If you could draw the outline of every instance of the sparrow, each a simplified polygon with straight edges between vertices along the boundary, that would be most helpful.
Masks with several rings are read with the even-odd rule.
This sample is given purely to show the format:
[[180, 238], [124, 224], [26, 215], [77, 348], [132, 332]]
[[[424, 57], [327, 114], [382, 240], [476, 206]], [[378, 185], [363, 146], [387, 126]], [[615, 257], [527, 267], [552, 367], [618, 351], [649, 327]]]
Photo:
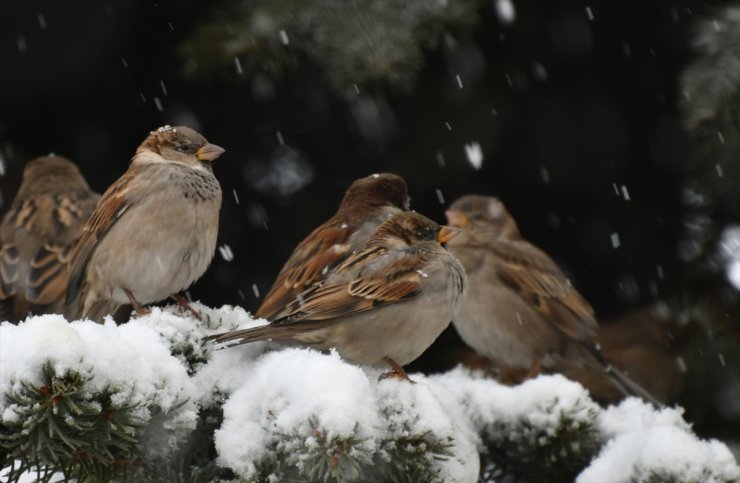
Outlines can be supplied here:
[[284, 265], [255, 315], [259, 318], [273, 320], [286, 316], [288, 303], [313, 284], [323, 279], [331, 268], [367, 242], [378, 227], [392, 215], [409, 210], [409, 196], [406, 182], [400, 176], [390, 173], [383, 173], [368, 176], [354, 181], [347, 190], [337, 211], [332, 217], [309, 234], [294, 250]]
[[464, 342], [499, 366], [509, 369], [527, 370], [529, 378], [537, 375], [542, 367], [552, 369], [564, 361], [599, 369], [624, 395], [637, 395], [656, 404], [655, 398], [611, 365], [602, 354], [597, 341], [598, 324], [591, 306], [573, 286], [556, 264], [546, 253], [523, 238], [514, 219], [497, 198], [474, 195], [466, 195], [455, 201], [446, 212], [448, 223], [462, 231], [447, 245], [450, 252], [457, 257], [465, 269], [470, 283], [470, 287], [453, 323]]
[[83, 317], [98, 321], [123, 304], [131, 303], [139, 316], [147, 313], [146, 305], [173, 296], [182, 307], [192, 310], [180, 293], [204, 274], [215, 253], [222, 193], [219, 183], [213, 173], [211, 162], [223, 153], [224, 149], [208, 142], [202, 135], [190, 128], [164, 126], [150, 133], [137, 149], [128, 169], [102, 196], [84, 229], [69, 262], [69, 280], [66, 297], [66, 304], [78, 303]]
[[344, 359], [352, 363], [375, 366], [387, 364], [394, 369], [385, 374], [409, 379], [402, 368], [423, 353], [450, 323], [466, 288], [466, 277], [463, 267], [443, 246], [457, 234], [457, 229], [440, 225], [417, 213], [408, 211], [395, 214], [381, 224], [364, 246], [330, 269], [323, 280], [315, 283], [288, 302], [281, 317], [264, 326], [214, 335], [207, 338], [219, 342], [238, 341], [235, 345], [262, 340], [305, 345], [320, 350], [335, 348]]
[[68, 276], [66, 268], [71, 252], [80, 236], [84, 225], [95, 207], [99, 195], [91, 191], [86, 181], [76, 165], [68, 159], [57, 156], [46, 156], [33, 159], [26, 164], [18, 193], [0, 225], [0, 308], [2, 319], [17, 323], [30, 314], [60, 313], [73, 320], [77, 314], [63, 303]]

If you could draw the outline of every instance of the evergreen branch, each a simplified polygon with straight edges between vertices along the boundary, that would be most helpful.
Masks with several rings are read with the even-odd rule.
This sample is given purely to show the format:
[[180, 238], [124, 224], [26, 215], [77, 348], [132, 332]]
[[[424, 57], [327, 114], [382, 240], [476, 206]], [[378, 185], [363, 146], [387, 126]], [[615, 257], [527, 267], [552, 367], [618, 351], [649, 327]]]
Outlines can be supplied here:
[[484, 465], [485, 471], [493, 481], [506, 475], [512, 475], [518, 481], [536, 481], [571, 482], [585, 468], [599, 451], [604, 443], [596, 424], [597, 412], [593, 409], [588, 409], [588, 419], [584, 421], [582, 417], [574, 418], [564, 412], [556, 410], [557, 401], [552, 401], [541, 410], [557, 421], [545, 427], [540, 424], [533, 424], [523, 416], [514, 421], [501, 421], [493, 423], [484, 428], [483, 437], [489, 452], [485, 457]]
[[136, 416], [138, 405], [124, 405], [116, 407], [111, 402], [111, 391], [107, 389], [98, 394], [90, 394], [85, 387], [90, 379], [70, 370], [62, 375], [58, 375], [50, 362], [42, 367], [42, 385], [38, 387], [21, 381], [20, 389], [5, 395], [17, 415], [13, 420], [4, 420], [4, 430], [0, 435], [0, 446], [5, 452], [3, 466], [10, 468], [9, 481], [14, 483], [23, 473], [35, 469], [41, 482], [51, 481], [55, 474], [61, 473], [67, 478], [103, 480], [126, 474], [130, 467], [140, 464], [142, 459], [136, 447], [141, 433], [147, 422]]
[[354, 87], [381, 83], [398, 90], [409, 90], [424, 62], [423, 51], [438, 48], [445, 37], [469, 31], [479, 22], [478, 9], [484, 3], [479, 0], [452, 0], [445, 2], [418, 0], [246, 0], [223, 7], [212, 15], [214, 19], [204, 24], [182, 45], [181, 53], [189, 59], [189, 73], [208, 72], [229, 65], [252, 76], [259, 72], [278, 77], [305, 61], [321, 67], [331, 85], [341, 92], [354, 92]]

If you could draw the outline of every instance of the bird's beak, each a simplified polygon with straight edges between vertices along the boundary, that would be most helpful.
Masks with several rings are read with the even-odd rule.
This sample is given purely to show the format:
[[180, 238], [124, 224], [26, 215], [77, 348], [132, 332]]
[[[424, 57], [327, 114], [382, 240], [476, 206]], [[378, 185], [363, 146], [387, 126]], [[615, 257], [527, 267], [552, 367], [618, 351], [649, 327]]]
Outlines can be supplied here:
[[437, 241], [442, 244], [445, 244], [459, 234], [460, 230], [461, 229], [449, 226], [442, 226], [437, 236]]
[[197, 150], [195, 154], [199, 160], [204, 161], [212, 161], [216, 159], [225, 152], [225, 149], [217, 145], [208, 143]]
[[469, 222], [468, 217], [463, 213], [457, 210], [451, 209], [445, 212], [446, 217], [450, 226], [462, 228], [466, 226]]

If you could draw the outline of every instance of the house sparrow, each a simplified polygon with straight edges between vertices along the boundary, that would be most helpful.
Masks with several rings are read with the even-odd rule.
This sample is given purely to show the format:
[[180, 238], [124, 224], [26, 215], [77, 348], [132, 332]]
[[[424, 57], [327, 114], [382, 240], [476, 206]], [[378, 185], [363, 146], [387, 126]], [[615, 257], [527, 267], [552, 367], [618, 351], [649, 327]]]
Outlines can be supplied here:
[[415, 212], [402, 212], [392, 216], [380, 226], [365, 245], [328, 272], [325, 279], [312, 285], [287, 304], [282, 317], [265, 326], [219, 334], [209, 337], [217, 342], [235, 341], [239, 344], [260, 340], [303, 344], [321, 350], [336, 348], [340, 355], [350, 362], [366, 365], [390, 364], [393, 369], [389, 374], [407, 378], [401, 367], [411, 362], [427, 349], [447, 326], [457, 309], [466, 285], [465, 273], [461, 264], [442, 246], [457, 234], [457, 229], [440, 225]]
[[66, 306], [63, 299], [68, 277], [66, 266], [72, 249], [81, 235], [83, 226], [92, 212], [99, 197], [96, 193], [92, 192], [76, 165], [64, 157], [48, 156], [34, 159], [26, 164], [18, 193], [0, 226], [0, 307], [3, 319], [17, 323], [30, 314], [58, 313], [63, 314], [72, 320], [77, 314]]
[[[145, 305], [164, 299], [188, 287], [205, 272], [215, 252], [222, 195], [219, 183], [213, 173], [211, 163], [224, 152], [224, 148], [208, 143], [204, 137], [190, 128], [164, 126], [150, 133], [137, 150], [127, 171], [104, 193], [84, 230], [71, 258], [66, 303], [71, 304], [78, 298], [82, 316], [100, 321], [122, 304], [131, 303], [139, 315], [146, 313]], [[187, 308], [184, 298], [175, 296], [179, 303]]]
[[597, 343], [597, 323], [591, 306], [576, 290], [550, 257], [522, 237], [515, 221], [498, 199], [468, 194], [454, 202], [446, 213], [449, 224], [461, 229], [461, 233], [449, 245], [449, 250], [462, 262], [470, 281], [470, 287], [453, 323], [463, 340], [477, 351], [504, 368], [529, 370], [528, 376], [536, 375], [542, 366], [549, 369], [566, 360], [590, 367], [597, 367], [625, 394], [638, 395], [652, 402], [656, 400], [635, 383], [615, 369], [606, 361]]
[[401, 177], [391, 173], [375, 174], [356, 180], [347, 190], [336, 214], [309, 234], [295, 249], [283, 267], [255, 315], [271, 321], [287, 315], [287, 304], [303, 291], [326, 276], [328, 270], [365, 244], [378, 227], [391, 215], [400, 213], [409, 209], [409, 197], [406, 183]]

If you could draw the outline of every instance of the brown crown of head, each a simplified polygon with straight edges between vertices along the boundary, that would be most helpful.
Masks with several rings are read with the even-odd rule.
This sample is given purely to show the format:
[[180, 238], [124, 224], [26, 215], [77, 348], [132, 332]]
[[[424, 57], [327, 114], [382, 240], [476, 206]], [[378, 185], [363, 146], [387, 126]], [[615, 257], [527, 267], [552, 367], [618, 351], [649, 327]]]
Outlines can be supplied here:
[[341, 207], [345, 207], [349, 205], [356, 205], [369, 207], [391, 205], [403, 210], [409, 210], [409, 200], [407, 184], [403, 178], [393, 173], [382, 173], [380, 174], [374, 174], [354, 181], [350, 187], [346, 191]]
[[393, 238], [403, 241], [406, 245], [434, 244], [438, 245], [443, 244], [455, 237], [460, 230], [456, 228], [447, 226], [442, 226], [423, 215], [412, 211], [407, 211], [393, 216], [383, 223], [373, 236], [376, 239]]
[[29, 192], [46, 191], [73, 188], [89, 189], [88, 185], [78, 168], [73, 162], [66, 158], [59, 156], [50, 155], [35, 158], [27, 162], [24, 168], [21, 186], [19, 190], [19, 195]]
[[446, 213], [448, 221], [451, 225], [463, 228], [472, 223], [479, 225], [484, 225], [496, 231], [496, 233], [511, 236], [518, 236], [519, 232], [516, 222], [507, 210], [503, 203], [495, 197], [478, 195], [464, 195], [451, 204], [450, 208]]

